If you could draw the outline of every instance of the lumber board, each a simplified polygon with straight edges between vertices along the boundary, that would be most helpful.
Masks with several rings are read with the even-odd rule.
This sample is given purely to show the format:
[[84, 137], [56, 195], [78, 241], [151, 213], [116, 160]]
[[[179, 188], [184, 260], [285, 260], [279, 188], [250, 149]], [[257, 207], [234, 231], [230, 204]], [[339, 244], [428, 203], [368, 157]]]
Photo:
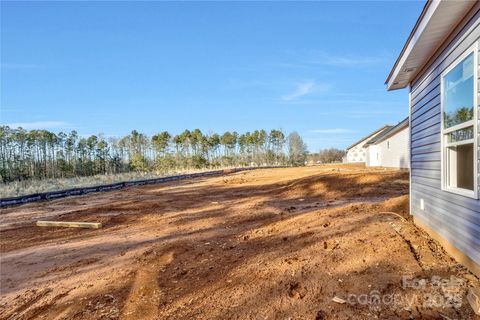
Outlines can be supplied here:
[[38, 221], [37, 220], [36, 225], [40, 227], [63, 227], [78, 228], [82, 228], [97, 229], [102, 227], [101, 223], [83, 222], [79, 222], [57, 221]]
[[467, 296], [467, 300], [468, 300], [471, 306], [475, 313], [475, 314], [480, 315], [480, 290], [475, 288], [470, 288]]

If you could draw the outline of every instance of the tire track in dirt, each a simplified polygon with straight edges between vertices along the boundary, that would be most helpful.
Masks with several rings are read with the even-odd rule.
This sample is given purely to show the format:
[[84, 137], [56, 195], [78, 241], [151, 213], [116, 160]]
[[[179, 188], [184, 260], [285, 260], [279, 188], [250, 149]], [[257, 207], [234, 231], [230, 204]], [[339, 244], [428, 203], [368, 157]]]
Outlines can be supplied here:
[[[352, 293], [362, 295], [376, 289], [383, 294], [410, 294], [400, 287], [403, 274], [424, 278], [437, 274], [447, 277], [453, 275], [467, 280], [467, 285], [478, 285], [478, 280], [444, 253], [438, 245], [415, 227], [408, 218], [408, 173], [389, 170], [366, 169], [358, 166], [335, 165], [314, 167], [260, 170], [195, 181], [138, 187], [102, 194], [6, 209], [0, 216], [0, 251], [2, 255], [0, 318], [93, 319], [226, 319], [255, 319], [262, 317], [272, 319], [327, 319], [418, 318], [440, 318], [440, 313], [448, 317], [470, 319], [471, 315], [466, 305], [457, 310], [423, 309], [421, 300], [409, 310], [388, 306], [381, 310], [364, 306], [331, 303], [332, 296], [346, 297]], [[99, 220], [105, 223], [105, 228], [92, 232], [51, 228], [43, 229], [25, 225], [25, 219], [40, 219], [44, 215], [60, 219]], [[391, 222], [402, 227], [401, 236], [392, 229]], [[382, 211], [394, 212], [407, 220], [394, 215], [385, 216]], [[8, 226], [8, 231], [2, 232], [2, 221]]]
[[165, 294], [159, 286], [157, 278], [159, 270], [169, 265], [174, 260], [174, 251], [158, 256], [156, 251], [152, 249], [145, 254], [144, 261], [136, 272], [134, 280], [125, 304], [121, 317], [121, 319], [131, 320], [144, 319], [156, 319], [158, 316], [158, 308], [161, 296]]

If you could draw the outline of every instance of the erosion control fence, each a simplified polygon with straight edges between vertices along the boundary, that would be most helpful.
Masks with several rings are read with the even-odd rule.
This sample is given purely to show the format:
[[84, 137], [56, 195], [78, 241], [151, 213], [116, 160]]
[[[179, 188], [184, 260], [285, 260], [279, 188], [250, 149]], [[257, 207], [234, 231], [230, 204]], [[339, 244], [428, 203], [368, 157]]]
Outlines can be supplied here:
[[239, 168], [227, 169], [196, 173], [171, 176], [142, 180], [137, 180], [121, 182], [111, 184], [78, 188], [69, 189], [50, 192], [32, 194], [14, 197], [0, 198], [0, 208], [28, 203], [32, 202], [62, 198], [70, 196], [84, 195], [89, 193], [98, 192], [102, 192], [121, 189], [126, 187], [147, 185], [152, 184], [157, 184], [200, 177], [220, 176], [220, 175], [249, 170], [259, 169], [278, 168], [280, 167], [248, 167], [244, 168]]

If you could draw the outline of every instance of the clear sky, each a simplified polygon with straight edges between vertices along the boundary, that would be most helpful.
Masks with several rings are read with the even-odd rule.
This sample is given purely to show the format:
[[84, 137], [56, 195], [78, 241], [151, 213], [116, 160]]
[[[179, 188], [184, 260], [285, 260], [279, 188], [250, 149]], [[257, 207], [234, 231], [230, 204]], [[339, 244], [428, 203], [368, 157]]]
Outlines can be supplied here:
[[187, 129], [199, 128], [206, 133], [233, 130], [241, 132], [264, 128], [300, 132], [312, 152], [330, 146], [343, 148], [386, 123], [395, 124], [408, 115], [408, 95], [405, 90], [386, 92], [384, 82], [424, 5], [424, 1], [340, 2], [114, 2], [1, 2], [1, 123], [27, 128], [44, 128], [55, 132], [76, 129], [81, 135], [98, 134], [121, 136], [135, 129], [150, 135], [166, 129], [175, 134]]

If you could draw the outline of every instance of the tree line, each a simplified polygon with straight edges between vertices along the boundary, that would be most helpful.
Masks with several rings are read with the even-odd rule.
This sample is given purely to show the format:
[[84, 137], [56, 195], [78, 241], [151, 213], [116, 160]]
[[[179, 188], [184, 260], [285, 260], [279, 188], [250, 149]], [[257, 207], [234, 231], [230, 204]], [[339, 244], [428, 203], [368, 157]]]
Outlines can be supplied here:
[[318, 153], [315, 153], [309, 154], [308, 160], [313, 163], [325, 164], [328, 163], [335, 163], [342, 162], [343, 158], [345, 155], [345, 151], [340, 149], [334, 148], [329, 148], [325, 149], [321, 149]]
[[240, 134], [234, 131], [230, 132], [205, 134], [200, 129], [186, 130], [175, 136], [165, 130], [150, 137], [135, 130], [122, 138], [108, 137], [101, 135], [80, 136], [76, 131], [55, 133], [45, 130], [28, 130], [0, 125], [0, 174], [2, 182], [32, 179], [63, 178], [101, 174], [113, 174], [134, 171], [153, 171], [164, 173], [177, 170], [228, 167], [235, 166], [289, 165], [304, 165], [306, 157], [306, 146], [301, 138], [296, 132], [292, 132], [287, 138], [281, 130], [257, 130]]

